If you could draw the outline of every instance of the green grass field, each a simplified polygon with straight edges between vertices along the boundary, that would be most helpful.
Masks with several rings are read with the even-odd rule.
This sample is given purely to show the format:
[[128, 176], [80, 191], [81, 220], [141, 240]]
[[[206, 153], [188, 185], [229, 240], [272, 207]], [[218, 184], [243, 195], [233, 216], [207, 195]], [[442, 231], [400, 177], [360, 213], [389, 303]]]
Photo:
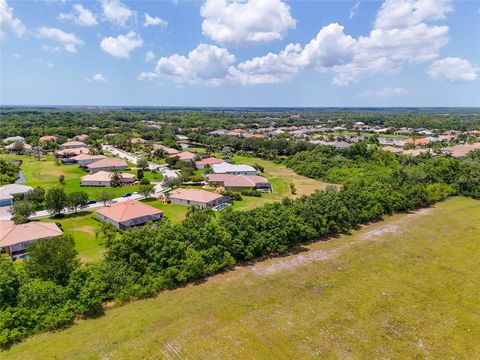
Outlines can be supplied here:
[[62, 229], [65, 233], [73, 235], [76, 249], [82, 262], [85, 262], [100, 259], [105, 249], [104, 245], [99, 243], [95, 235], [96, 230], [100, 228], [100, 220], [96, 219], [95, 212], [90, 212], [84, 211], [77, 214], [72, 214], [59, 218], [43, 218], [41, 221], [55, 222], [61, 224]]
[[[294, 198], [303, 195], [308, 195], [317, 190], [325, 189], [328, 184], [296, 174], [294, 171], [281, 164], [276, 164], [270, 161], [257, 158], [234, 156], [232, 160], [236, 164], [241, 164], [252, 165], [258, 164], [264, 167], [264, 173], [259, 175], [267, 178], [270, 182], [273, 189], [273, 193], [263, 193], [261, 198], [244, 196], [242, 201], [234, 203], [233, 208], [236, 209], [246, 210], [261, 206], [269, 202], [280, 201], [286, 197]], [[297, 190], [296, 195], [292, 195], [290, 191], [290, 183], [294, 183]]]
[[[114, 197], [118, 197], [128, 192], [133, 192], [138, 190], [139, 185], [126, 186], [114, 188], [92, 187], [80, 187], [80, 178], [88, 173], [80, 169], [77, 164], [67, 165], [57, 164], [54, 160], [52, 155], [45, 156], [39, 161], [35, 160], [32, 156], [20, 155], [9, 155], [1, 155], [1, 158], [5, 158], [9, 160], [17, 160], [19, 159], [23, 161], [21, 168], [27, 181], [23, 184], [28, 185], [33, 187], [37, 186], [41, 186], [46, 189], [60, 185], [58, 180], [60, 175], [64, 175], [65, 179], [64, 190], [68, 193], [76, 191], [83, 191], [87, 193], [90, 199], [94, 199], [98, 193], [106, 189], [112, 193]], [[153, 178], [150, 172], [145, 172], [146, 177], [153, 181], [161, 181], [161, 174], [158, 175], [158, 180]], [[129, 172], [136, 174], [136, 171]]]
[[299, 254], [276, 258], [241, 267], [229, 272], [212, 277], [203, 283], [165, 292], [153, 299], [140, 301], [107, 311], [106, 315], [93, 319], [78, 321], [76, 325], [63, 331], [36, 336], [0, 354], [0, 359], [213, 359], [427, 359], [476, 359], [480, 351], [480, 243], [480, 201], [463, 198], [452, 198], [431, 208], [408, 214], [396, 215], [381, 222], [363, 227], [352, 234], [306, 245]]

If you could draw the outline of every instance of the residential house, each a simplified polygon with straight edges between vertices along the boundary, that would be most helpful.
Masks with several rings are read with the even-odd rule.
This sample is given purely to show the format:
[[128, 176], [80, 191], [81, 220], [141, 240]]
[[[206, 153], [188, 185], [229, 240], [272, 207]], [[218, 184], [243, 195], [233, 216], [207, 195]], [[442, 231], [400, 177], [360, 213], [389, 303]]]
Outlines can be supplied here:
[[267, 179], [263, 177], [255, 175], [242, 175], [220, 174], [207, 174], [209, 185], [223, 186], [227, 190], [238, 191], [248, 189], [253, 189], [265, 191], [271, 191], [271, 185]]
[[11, 256], [12, 258], [17, 259], [26, 253], [29, 246], [36, 241], [41, 239], [57, 237], [63, 234], [62, 230], [53, 222], [30, 222], [23, 224], [14, 224], [14, 222], [9, 220], [0, 220], [0, 248]]
[[450, 147], [449, 147], [442, 149], [442, 153], [448, 154], [456, 158], [466, 157], [465, 156], [472, 151], [476, 150], [480, 150], [480, 141], [479, 143], [469, 144], [461, 144]]
[[33, 189], [32, 188], [32, 187], [24, 185], [18, 184], [10, 184], [0, 187], [0, 207], [10, 206], [14, 204], [13, 203], [14, 196], [19, 195], [24, 195]]
[[[107, 187], [112, 186], [112, 179], [113, 173], [106, 171], [99, 171], [92, 174], [84, 175], [86, 176], [81, 177], [80, 184], [82, 186]], [[131, 184], [135, 182], [135, 175], [127, 173], [121, 173], [121, 177], [119, 181], [122, 185], [127, 184]]]
[[128, 164], [127, 163], [124, 159], [116, 158], [106, 158], [94, 162], [87, 165], [86, 168], [89, 171], [93, 173], [100, 171], [124, 170], [128, 168]]
[[195, 162], [195, 165], [197, 169], [202, 169], [206, 166], [208, 165], [211, 166], [215, 164], [220, 164], [225, 162], [225, 160], [216, 158], [214, 157], [209, 157]]
[[145, 144], [148, 142], [145, 139], [141, 138], [132, 138], [131, 140], [130, 138], [130, 143], [133, 144]]
[[161, 150], [168, 156], [174, 155], [179, 153], [180, 151], [176, 149], [165, 146], [161, 144], [154, 144], [152, 147], [152, 152], [154, 152], [157, 150]]
[[39, 142], [55, 142], [57, 141], [57, 137], [52, 135], [46, 135], [48, 136], [43, 136], [39, 138]]
[[133, 226], [143, 225], [144, 224], [151, 221], [156, 221], [163, 218], [163, 211], [151, 206], [135, 200], [124, 201], [115, 203], [110, 206], [102, 208], [96, 211], [96, 216], [100, 219], [112, 224], [118, 229], [126, 229]]
[[81, 168], [85, 168], [88, 165], [99, 160], [104, 159], [107, 157], [103, 155], [93, 155], [85, 154], [81, 154], [71, 158], [71, 160], [76, 161], [74, 162], [78, 163]]
[[80, 142], [85, 142], [87, 139], [88, 141], [89, 135], [85, 134], [80, 134], [82, 135], [78, 135], [74, 137], [74, 139]]
[[56, 151], [55, 154], [55, 158], [60, 158], [63, 164], [71, 164], [76, 163], [76, 161], [70, 159], [73, 157], [84, 154], [87, 155], [91, 153], [91, 152], [88, 148], [84, 147], [79, 147], [81, 148], [68, 148]]
[[222, 174], [243, 175], [257, 175], [257, 173], [256, 169], [251, 166], [242, 164], [240, 165], [236, 165], [225, 162], [224, 163], [218, 164], [213, 164], [212, 167], [213, 173], [218, 174]]
[[78, 141], [69, 141], [59, 145], [59, 149], [61, 150], [66, 149], [85, 148], [86, 148], [86, 144], [84, 142]]
[[390, 152], [395, 154], [399, 154], [403, 152], [403, 149], [398, 147], [390, 146], [385, 146], [381, 147], [382, 150]]
[[170, 155], [170, 157], [178, 157], [180, 161], [184, 161], [189, 162], [187, 161], [194, 162], [196, 157], [197, 156], [193, 153], [188, 151], [182, 151], [178, 153], [173, 155]]
[[32, 146], [23, 142], [13, 142], [6, 146], [5, 145], [5, 150], [11, 153], [15, 152], [18, 153], [26, 151], [30, 151], [32, 148]]
[[417, 146], [425, 146], [427, 145], [432, 141], [428, 138], [410, 138], [405, 141], [406, 144], [411, 144]]
[[25, 138], [20, 136], [11, 136], [13, 137], [8, 137], [3, 140], [3, 143], [9, 143], [20, 142], [24, 143], [25, 142]]
[[210, 208], [215, 206], [226, 202], [230, 199], [226, 196], [211, 192], [200, 189], [184, 188], [178, 188], [168, 193], [168, 197], [171, 201], [172, 204], [184, 205], [189, 206], [196, 206], [200, 208]]

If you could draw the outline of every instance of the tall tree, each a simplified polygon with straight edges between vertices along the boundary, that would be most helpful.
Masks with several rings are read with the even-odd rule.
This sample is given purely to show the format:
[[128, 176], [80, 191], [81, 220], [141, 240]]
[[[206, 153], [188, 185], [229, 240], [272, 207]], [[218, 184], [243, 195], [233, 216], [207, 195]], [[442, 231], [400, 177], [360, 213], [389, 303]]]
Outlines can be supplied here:
[[59, 215], [68, 204], [67, 201], [67, 196], [63, 188], [59, 187], [49, 189], [46, 193], [45, 198], [45, 206], [48, 211], [55, 215]]
[[67, 284], [71, 273], [79, 266], [79, 262], [77, 258], [77, 253], [72, 235], [64, 235], [58, 237], [42, 239], [35, 242], [29, 247], [28, 252], [31, 258], [25, 263], [26, 270], [30, 276], [39, 278], [46, 281], [52, 281], [58, 284], [63, 285]]
[[78, 191], [80, 192], [73, 192], [67, 195], [67, 198], [68, 206], [74, 209], [75, 212], [78, 212], [78, 208], [82, 208], [86, 206], [88, 201], [88, 194], [82, 191]]

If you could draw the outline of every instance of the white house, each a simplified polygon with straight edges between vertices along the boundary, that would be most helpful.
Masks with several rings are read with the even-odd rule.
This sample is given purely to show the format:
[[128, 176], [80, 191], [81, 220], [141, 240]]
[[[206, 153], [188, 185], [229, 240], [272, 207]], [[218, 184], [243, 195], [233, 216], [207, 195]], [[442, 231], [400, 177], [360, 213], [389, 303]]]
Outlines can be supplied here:
[[213, 173], [218, 174], [222, 174], [243, 175], [257, 175], [257, 173], [256, 169], [251, 166], [242, 164], [240, 165], [236, 165], [225, 162], [224, 163], [218, 164], [213, 164], [212, 167]]
[[9, 184], [4, 186], [0, 187], [0, 207], [9, 206], [13, 205], [13, 199], [15, 195], [24, 195], [33, 189], [32, 188], [32, 187], [24, 185], [16, 184]]
[[215, 193], [199, 189], [185, 188], [178, 188], [167, 194], [172, 204], [191, 206], [196, 206], [200, 208], [214, 207], [215, 206], [223, 203], [229, 200], [228, 196], [225, 196]]

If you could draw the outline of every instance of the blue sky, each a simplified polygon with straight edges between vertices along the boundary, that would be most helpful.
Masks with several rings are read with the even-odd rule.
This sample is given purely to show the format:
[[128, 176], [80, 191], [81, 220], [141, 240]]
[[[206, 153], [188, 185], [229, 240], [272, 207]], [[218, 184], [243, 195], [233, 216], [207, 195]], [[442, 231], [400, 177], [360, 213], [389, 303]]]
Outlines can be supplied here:
[[475, 1], [404, 0], [370, 1], [302, 1], [260, 0], [229, 1], [225, 0], [185, 1], [24, 1], [0, 0], [0, 104], [199, 106], [480, 106], [480, 3]]

